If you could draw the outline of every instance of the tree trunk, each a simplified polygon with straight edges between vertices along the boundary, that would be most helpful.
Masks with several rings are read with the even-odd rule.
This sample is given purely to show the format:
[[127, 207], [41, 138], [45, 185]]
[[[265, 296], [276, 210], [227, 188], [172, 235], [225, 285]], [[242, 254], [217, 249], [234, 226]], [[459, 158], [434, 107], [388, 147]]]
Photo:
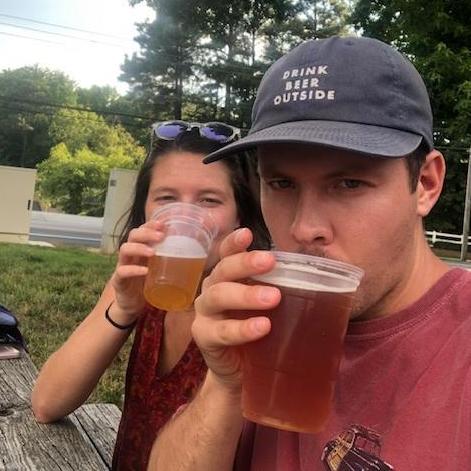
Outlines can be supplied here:
[[181, 49], [179, 45], [177, 48], [177, 55], [175, 69], [175, 88], [174, 111], [174, 119], [181, 120], [182, 116], [182, 112], [183, 84], [182, 70], [180, 66], [181, 62]]

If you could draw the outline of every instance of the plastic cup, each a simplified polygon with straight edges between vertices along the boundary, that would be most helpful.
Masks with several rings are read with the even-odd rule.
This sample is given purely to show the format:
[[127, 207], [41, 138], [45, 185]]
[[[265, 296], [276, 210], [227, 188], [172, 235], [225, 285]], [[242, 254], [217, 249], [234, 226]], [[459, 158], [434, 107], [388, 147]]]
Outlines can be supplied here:
[[180, 310], [188, 308], [192, 305], [198, 289], [211, 245], [217, 232], [216, 224], [209, 211], [196, 205], [185, 203], [170, 203], [158, 209], [153, 215], [153, 219], [163, 222], [163, 229], [166, 235], [162, 242], [154, 246], [155, 253], [148, 263], [149, 271], [144, 284], [144, 296], [148, 303], [163, 310]]
[[[279, 305], [272, 310], [262, 313], [271, 319], [271, 331], [267, 336], [259, 340], [242, 346], [242, 409], [244, 417], [252, 421], [276, 428], [299, 432], [316, 433], [323, 429], [327, 421], [331, 407], [335, 382], [342, 354], [342, 347], [355, 292], [363, 275], [362, 269], [344, 263], [312, 256], [282, 252], [273, 252], [277, 261], [276, 265], [271, 272], [248, 279], [247, 284], [275, 286], [280, 289], [282, 297]], [[244, 318], [250, 317], [248, 311], [237, 314]]]

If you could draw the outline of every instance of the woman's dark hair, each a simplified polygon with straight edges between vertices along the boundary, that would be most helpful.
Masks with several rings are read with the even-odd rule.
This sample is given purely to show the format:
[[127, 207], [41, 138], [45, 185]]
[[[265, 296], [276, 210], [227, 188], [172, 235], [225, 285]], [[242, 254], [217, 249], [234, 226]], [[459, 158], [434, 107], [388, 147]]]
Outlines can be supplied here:
[[[159, 139], [155, 141], [152, 149], [139, 170], [135, 186], [134, 199], [119, 239], [119, 247], [127, 240], [131, 230], [140, 226], [145, 222], [145, 205], [149, 189], [153, 168], [159, 157], [174, 151], [189, 152], [206, 155], [224, 146], [219, 143], [200, 136], [197, 130], [181, 133], [175, 140], [168, 141]], [[262, 215], [258, 196], [259, 192], [258, 175], [256, 171], [256, 163], [253, 156], [238, 156], [220, 161], [229, 169], [230, 177], [241, 227], [248, 227], [252, 231], [254, 239], [250, 248], [265, 249], [270, 248], [270, 236]]]

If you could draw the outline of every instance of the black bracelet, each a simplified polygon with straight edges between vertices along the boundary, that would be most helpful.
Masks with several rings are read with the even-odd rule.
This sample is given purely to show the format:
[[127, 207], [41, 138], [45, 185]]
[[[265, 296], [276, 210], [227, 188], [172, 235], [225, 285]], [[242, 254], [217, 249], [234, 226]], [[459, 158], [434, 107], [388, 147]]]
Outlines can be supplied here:
[[127, 325], [122, 325], [114, 321], [109, 315], [109, 310], [113, 304], [114, 302], [113, 300], [111, 303], [105, 311], [105, 319], [112, 325], [116, 328], [120, 329], [121, 330], [127, 330], [132, 328], [136, 325], [137, 321], [137, 320]]

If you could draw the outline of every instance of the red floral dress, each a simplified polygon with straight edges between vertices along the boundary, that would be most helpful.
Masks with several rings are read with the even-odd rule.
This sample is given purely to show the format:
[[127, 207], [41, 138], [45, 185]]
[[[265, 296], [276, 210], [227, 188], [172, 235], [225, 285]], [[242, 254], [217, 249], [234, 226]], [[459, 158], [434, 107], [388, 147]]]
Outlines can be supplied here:
[[112, 469], [122, 471], [145, 471], [152, 446], [158, 431], [164, 425], [180, 406], [190, 401], [205, 376], [207, 368], [200, 352], [194, 341], [190, 343], [180, 360], [168, 374], [161, 376], [156, 372], [163, 334], [165, 312], [149, 307], [140, 319], [136, 328], [135, 337], [128, 365], [126, 376], [125, 400], [114, 453]]

